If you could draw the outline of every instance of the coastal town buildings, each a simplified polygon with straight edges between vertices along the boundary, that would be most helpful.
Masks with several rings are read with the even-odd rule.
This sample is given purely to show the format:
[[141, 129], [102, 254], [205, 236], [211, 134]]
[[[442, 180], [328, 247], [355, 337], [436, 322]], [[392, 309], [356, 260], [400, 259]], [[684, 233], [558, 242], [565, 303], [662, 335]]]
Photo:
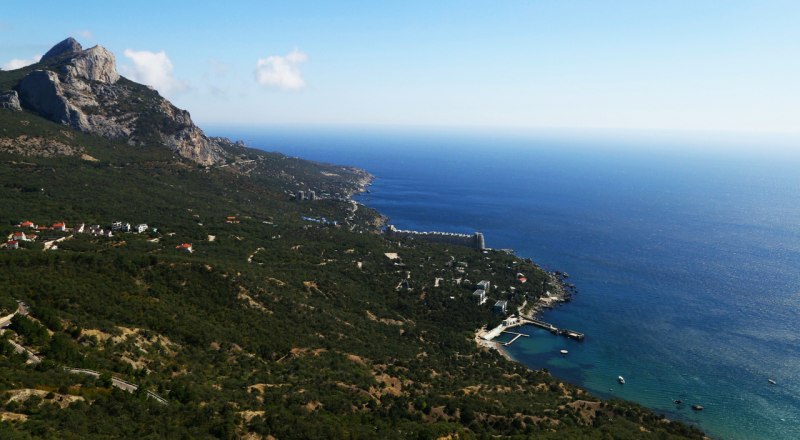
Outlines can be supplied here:
[[482, 289], [478, 289], [473, 292], [473, 297], [477, 300], [479, 305], [481, 305], [485, 303], [487, 299], [486, 295], [486, 291]]
[[131, 224], [126, 222], [118, 221], [114, 221], [111, 228], [113, 231], [126, 232], [130, 232], [131, 230]]
[[148, 225], [143, 223], [141, 224], [136, 225], [135, 229], [137, 233], [142, 233], [147, 231], [148, 229]]
[[383, 231], [386, 235], [391, 237], [415, 239], [431, 242], [470, 247], [480, 250], [484, 250], [485, 246], [483, 234], [479, 232], [472, 234], [465, 234], [445, 232], [423, 232], [397, 229], [394, 225], [390, 225]]
[[499, 300], [494, 304], [493, 308], [493, 312], [496, 313], [501, 314], [505, 314], [507, 313], [508, 301], [506, 300]]

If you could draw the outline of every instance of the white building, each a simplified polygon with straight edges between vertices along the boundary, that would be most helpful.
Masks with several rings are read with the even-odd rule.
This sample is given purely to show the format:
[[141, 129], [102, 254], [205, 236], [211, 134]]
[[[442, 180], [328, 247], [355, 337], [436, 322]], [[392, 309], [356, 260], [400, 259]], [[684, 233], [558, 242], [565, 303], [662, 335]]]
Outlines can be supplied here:
[[503, 314], [507, 313], [508, 300], [498, 300], [493, 307], [493, 311], [496, 313]]
[[137, 233], [142, 233], [147, 231], [148, 229], [148, 225], [146, 224], [137, 224], [135, 228]]
[[506, 327], [515, 325], [519, 323], [519, 318], [513, 315], [512, 315], [502, 321], [502, 324]]
[[486, 301], [486, 294], [485, 290], [480, 289], [473, 291], [473, 297], [477, 300], [479, 305], [484, 304]]
[[114, 231], [129, 232], [131, 229], [131, 224], [126, 222], [116, 221], [112, 223], [112, 228], [110, 228]]

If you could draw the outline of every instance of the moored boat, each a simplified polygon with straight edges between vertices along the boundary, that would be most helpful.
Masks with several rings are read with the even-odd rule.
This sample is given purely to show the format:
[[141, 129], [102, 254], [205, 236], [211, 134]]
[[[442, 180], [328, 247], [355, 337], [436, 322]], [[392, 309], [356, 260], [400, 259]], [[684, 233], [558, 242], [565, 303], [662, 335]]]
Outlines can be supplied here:
[[617, 379], [620, 384], [625, 384], [625, 380], [623, 376], [619, 375], [621, 376], [618, 376], [618, 379]]

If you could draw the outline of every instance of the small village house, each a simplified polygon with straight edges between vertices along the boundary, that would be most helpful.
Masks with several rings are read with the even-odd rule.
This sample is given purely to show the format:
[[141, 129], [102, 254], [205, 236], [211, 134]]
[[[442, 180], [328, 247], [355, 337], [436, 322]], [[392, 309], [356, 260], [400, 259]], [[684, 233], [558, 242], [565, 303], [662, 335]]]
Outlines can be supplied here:
[[192, 253], [193, 251], [192, 244], [188, 243], [183, 243], [177, 246], [176, 245], [176, 249], [188, 252], [188, 253]]

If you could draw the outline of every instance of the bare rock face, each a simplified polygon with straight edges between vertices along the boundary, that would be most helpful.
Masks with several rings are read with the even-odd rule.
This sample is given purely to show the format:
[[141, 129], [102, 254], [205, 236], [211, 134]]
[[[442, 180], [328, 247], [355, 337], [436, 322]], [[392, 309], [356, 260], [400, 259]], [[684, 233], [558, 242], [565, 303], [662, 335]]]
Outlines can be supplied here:
[[0, 109], [7, 109], [17, 111], [21, 111], [20, 103], [17, 92], [12, 90], [13, 91], [0, 92]]
[[76, 77], [92, 81], [97, 81], [112, 84], [116, 83], [120, 77], [116, 70], [116, 65], [115, 56], [109, 51], [101, 46], [95, 46], [76, 55], [65, 67], [67, 74]]
[[209, 139], [192, 121], [188, 112], [177, 108], [150, 88], [122, 79], [115, 69], [115, 57], [111, 52], [99, 45], [83, 51], [74, 40], [68, 39], [60, 43], [48, 52], [51, 59], [62, 59], [57, 64], [45, 66], [51, 70], [37, 70], [27, 75], [16, 87], [22, 106], [56, 122], [68, 125], [75, 129], [113, 139], [124, 141], [131, 145], [156, 143], [165, 145], [178, 155], [202, 165], [212, 165], [224, 162], [225, 153], [219, 142]]
[[78, 53], [83, 50], [81, 45], [73, 38], [69, 37], [52, 47], [40, 60], [40, 62], [46, 61], [64, 56]]
[[202, 130], [197, 127], [191, 119], [189, 112], [177, 108], [172, 105], [168, 101], [164, 100], [161, 107], [168, 118], [176, 122], [180, 128], [170, 133], [165, 133], [162, 137], [164, 143], [184, 157], [200, 164], [207, 165], [211, 165], [222, 161], [222, 150], [217, 143], [205, 136]]
[[64, 90], [57, 74], [51, 71], [35, 70], [22, 79], [18, 87], [21, 99], [26, 106], [34, 109], [43, 116], [51, 120], [72, 126], [77, 129], [85, 128], [87, 124], [84, 114], [64, 97]]

